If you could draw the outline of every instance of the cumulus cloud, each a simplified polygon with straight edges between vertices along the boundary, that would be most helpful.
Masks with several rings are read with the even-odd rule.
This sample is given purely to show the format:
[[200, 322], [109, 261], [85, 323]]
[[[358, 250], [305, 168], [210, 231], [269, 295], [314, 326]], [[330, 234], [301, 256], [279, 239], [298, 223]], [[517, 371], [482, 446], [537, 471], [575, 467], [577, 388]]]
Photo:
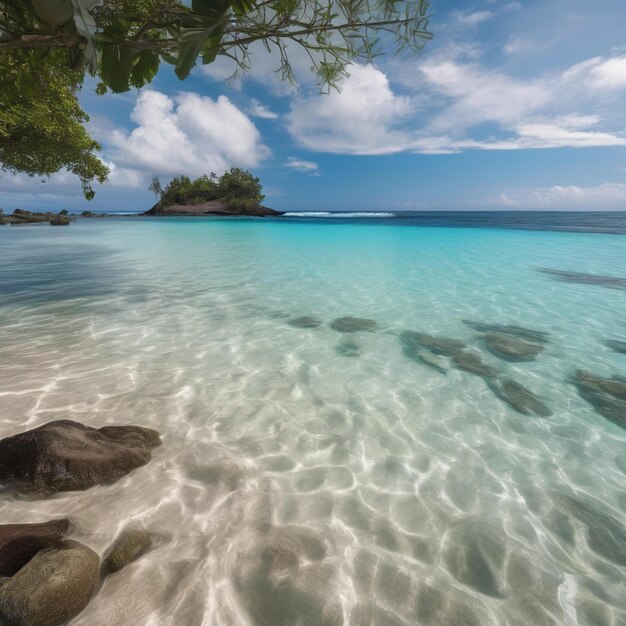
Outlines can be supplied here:
[[130, 118], [137, 126], [130, 132], [120, 129], [114, 131], [109, 141], [112, 160], [123, 167], [161, 175], [173, 175], [184, 172], [190, 175], [198, 175], [212, 171], [220, 174], [233, 165], [248, 167], [256, 166], [269, 155], [269, 149], [262, 144], [260, 134], [252, 121], [225, 96], [219, 96], [216, 100], [193, 93], [184, 93], [171, 97], [157, 91], [145, 90], [140, 93]]
[[284, 164], [284, 166], [299, 172], [307, 173], [311, 175], [319, 175], [319, 167], [318, 163], [311, 161], [304, 160], [293, 157], [288, 157], [287, 161]]
[[309, 149], [339, 153], [368, 154], [392, 153], [407, 148], [407, 139], [403, 131], [396, 130], [397, 125], [411, 113], [411, 100], [407, 97], [395, 95], [391, 89], [387, 76], [372, 65], [351, 65], [348, 69], [349, 75], [342, 83], [340, 92], [334, 91], [327, 95], [316, 95], [308, 98], [302, 97], [294, 99], [288, 118], [289, 130], [298, 142]]
[[[353, 65], [339, 92], [324, 96], [300, 97], [294, 100], [288, 119], [289, 130], [299, 143], [311, 150], [357, 154], [382, 154], [406, 151], [429, 153], [452, 153], [470, 149], [503, 150], [573, 147], [626, 146], [626, 133], [611, 104], [610, 96], [620, 99], [626, 89], [626, 55], [608, 58], [598, 57], [556, 73], [530, 78], [515, 77], [502, 71], [486, 69], [479, 61], [459, 61], [447, 54], [436, 55], [417, 65], [403, 67], [403, 85], [410, 93], [399, 94], [395, 92], [387, 75], [372, 65]], [[603, 98], [593, 97], [603, 93]]]

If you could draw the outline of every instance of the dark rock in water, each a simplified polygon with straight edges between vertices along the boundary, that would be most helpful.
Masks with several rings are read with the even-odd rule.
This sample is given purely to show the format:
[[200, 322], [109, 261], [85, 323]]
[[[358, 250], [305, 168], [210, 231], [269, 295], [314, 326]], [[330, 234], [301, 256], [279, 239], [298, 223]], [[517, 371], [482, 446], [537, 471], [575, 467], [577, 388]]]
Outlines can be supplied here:
[[626, 354], [626, 341], [610, 340], [605, 341], [605, 345], [615, 352], [623, 354]]
[[99, 556], [86, 546], [74, 541], [62, 541], [53, 546], [40, 551], [11, 578], [0, 587], [0, 618], [13, 626], [57, 626], [63, 624], [77, 615], [86, 607], [95, 591], [99, 581]]
[[151, 458], [150, 449], [161, 444], [157, 431], [135, 426], [107, 426], [97, 430], [69, 420], [59, 420], [0, 441], [0, 480], [14, 479], [20, 492], [45, 494], [60, 491], [85, 489], [98, 484], [114, 482], [134, 469], [146, 464]]
[[254, 208], [234, 207], [220, 200], [213, 200], [190, 205], [180, 205], [160, 206], [160, 202], [149, 210], [141, 214], [147, 216], [153, 215], [162, 216], [252, 216], [256, 217], [275, 216], [283, 215], [283, 212], [277, 211], [260, 205]]
[[462, 341], [444, 337], [436, 337], [423, 333], [412, 331], [403, 331], [400, 336], [402, 343], [406, 346], [419, 346], [429, 349], [432, 353], [447, 356], [452, 356], [461, 352], [467, 347]]
[[62, 209], [64, 210], [59, 211], [58, 215], [61, 216], [67, 216], [69, 213], [70, 212], [66, 209]]
[[490, 352], [501, 359], [513, 362], [520, 362], [533, 361], [536, 357], [543, 349], [542, 344], [532, 343], [518, 337], [502, 333], [489, 333], [484, 336], [484, 341], [485, 345]]
[[83, 217], [92, 217], [92, 215], [93, 215], [91, 211], [86, 210], [81, 213], [82, 218]]
[[579, 369], [572, 381], [576, 386], [580, 395], [593, 406], [597, 412], [621, 427], [626, 428], [626, 379], [618, 376], [610, 378], [602, 378]]
[[484, 363], [479, 355], [473, 352], [458, 352], [452, 358], [452, 364], [458, 369], [486, 378], [492, 378], [496, 376], [498, 372], [492, 367]]
[[42, 549], [61, 540], [68, 532], [70, 524], [68, 519], [61, 519], [43, 523], [29, 524], [20, 524], [0, 525], [0, 576], [11, 576], [16, 573]]
[[288, 324], [294, 327], [299, 328], [316, 328], [322, 325], [322, 321], [315, 317], [311, 316], [302, 316], [304, 317], [295, 318], [288, 321]]
[[626, 290], [626, 278], [599, 275], [568, 271], [540, 268], [537, 271], [550, 275], [556, 280], [563, 282], [603, 286], [608, 288]]
[[122, 534], [118, 539], [107, 557], [104, 559], [102, 568], [104, 575], [110, 574], [118, 571], [142, 556], [152, 548], [154, 544], [155, 538], [154, 534], [146, 530], [131, 530]]
[[591, 550], [617, 564], [626, 567], [626, 528], [620, 522], [609, 515], [578, 499], [564, 494], [556, 494], [553, 499], [558, 507], [577, 519], [587, 527], [587, 542]]
[[377, 323], [373, 320], [365, 318], [347, 317], [342, 317], [334, 320], [330, 325], [331, 328], [339, 332], [346, 333], [352, 333], [362, 331], [374, 331], [377, 327]]
[[514, 381], [507, 380], [501, 381], [494, 381], [490, 386], [496, 396], [506, 403], [519, 413], [526, 415], [535, 415], [545, 417], [552, 415], [552, 411], [529, 390], [522, 385]]
[[70, 223], [70, 218], [64, 215], [55, 215], [50, 218], [50, 225], [55, 226], [69, 225]]
[[469, 320], [463, 320], [463, 323], [469, 326], [478, 332], [487, 333], [503, 333], [507, 335], [512, 335], [533, 342], [545, 343], [549, 342], [550, 334], [544, 331], [539, 331], [513, 325], [487, 324], [476, 322]]
[[359, 346], [356, 342], [351, 340], [347, 340], [339, 343], [335, 349], [338, 355], [349, 357], [360, 357]]
[[421, 364], [426, 365], [436, 370], [441, 373], [446, 373], [447, 369], [447, 362], [440, 356], [435, 354], [429, 350], [420, 346], [421, 345], [412, 340], [409, 332], [401, 334], [401, 339], [403, 346], [403, 352], [406, 357]]

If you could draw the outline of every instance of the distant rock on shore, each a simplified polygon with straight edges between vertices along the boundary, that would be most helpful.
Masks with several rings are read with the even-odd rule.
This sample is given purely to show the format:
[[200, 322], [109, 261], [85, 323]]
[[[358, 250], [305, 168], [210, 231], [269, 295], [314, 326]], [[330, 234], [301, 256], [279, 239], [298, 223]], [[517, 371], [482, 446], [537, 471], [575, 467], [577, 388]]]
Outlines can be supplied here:
[[173, 205], [162, 207], [157, 204], [142, 215], [152, 216], [201, 216], [205, 215], [220, 216], [252, 216], [256, 217], [275, 216], [283, 215], [283, 212], [277, 211], [266, 207], [260, 206], [256, 208], [234, 208], [227, 206], [224, 202], [217, 200], [212, 200], [200, 204], [182, 205]]
[[0, 212], [0, 225], [6, 224], [17, 225], [39, 223], [43, 223], [47, 222], [53, 225], [66, 225], [70, 223], [70, 219], [67, 215], [67, 211], [59, 213], [46, 212], [44, 213], [27, 211], [21, 209], [17, 209], [11, 214], [6, 215]]

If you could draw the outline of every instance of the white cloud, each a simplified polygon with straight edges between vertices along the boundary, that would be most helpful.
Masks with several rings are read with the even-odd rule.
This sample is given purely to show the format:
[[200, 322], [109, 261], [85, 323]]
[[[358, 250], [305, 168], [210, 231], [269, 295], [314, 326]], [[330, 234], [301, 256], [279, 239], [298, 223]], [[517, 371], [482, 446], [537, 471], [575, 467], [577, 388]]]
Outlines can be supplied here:
[[319, 175], [319, 167], [318, 163], [311, 161], [303, 160], [293, 157], [288, 157], [287, 161], [284, 164], [284, 166], [292, 169], [299, 172], [307, 173], [311, 175]]
[[586, 210], [604, 210], [626, 209], [626, 184], [618, 183], [606, 183], [592, 187], [572, 186], [564, 186], [556, 185], [552, 187], [510, 190], [475, 204], [494, 206], [498, 208], [523, 209]]
[[279, 116], [257, 100], [252, 98], [249, 111], [252, 116], [261, 118], [262, 119], [268, 119], [273, 120], [278, 119]]
[[392, 153], [407, 148], [405, 133], [395, 130], [396, 125], [411, 113], [411, 102], [408, 97], [398, 96], [392, 92], [386, 75], [371, 65], [363, 65], [353, 65], [348, 68], [349, 75], [342, 83], [340, 92], [333, 91], [327, 95], [317, 95], [307, 98], [302, 97], [294, 99], [288, 118], [289, 129], [298, 142], [310, 149], [337, 153], [374, 154]]
[[572, 67], [565, 73], [564, 78], [571, 81], [584, 81], [585, 88], [590, 88], [601, 91], [609, 91], [626, 89], [626, 55], [608, 58], [604, 57], [597, 57], [587, 60]]
[[145, 90], [140, 93], [130, 117], [137, 126], [130, 133], [121, 129], [114, 131], [108, 144], [113, 148], [110, 152], [115, 163], [125, 167], [153, 174], [174, 175], [183, 172], [190, 175], [198, 175], [212, 171], [220, 174], [232, 165], [254, 167], [269, 155], [269, 149], [261, 143], [260, 133], [250, 119], [225, 96], [219, 96], [216, 100], [193, 93], [184, 93], [171, 97], [157, 91]]
[[475, 11], [456, 11], [453, 15], [454, 20], [459, 24], [465, 26], [475, 26], [493, 17], [496, 13], [486, 10], [479, 10]]

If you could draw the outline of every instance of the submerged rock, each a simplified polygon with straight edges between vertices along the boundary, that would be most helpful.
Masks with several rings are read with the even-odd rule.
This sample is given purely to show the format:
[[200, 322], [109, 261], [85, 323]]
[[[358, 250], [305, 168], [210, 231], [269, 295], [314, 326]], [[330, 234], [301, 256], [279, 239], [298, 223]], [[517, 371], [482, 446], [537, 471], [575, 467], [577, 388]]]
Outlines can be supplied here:
[[501, 359], [513, 362], [520, 362], [533, 361], [539, 353], [543, 350], [543, 345], [536, 343], [532, 343], [518, 337], [502, 333], [489, 333], [484, 336], [484, 341], [485, 345], [490, 352]]
[[479, 354], [472, 352], [458, 352], [452, 358], [452, 364], [458, 369], [486, 378], [492, 378], [496, 376], [498, 372], [492, 367], [484, 363], [483, 362]]
[[519, 413], [526, 415], [535, 415], [545, 417], [552, 415], [552, 411], [529, 390], [521, 384], [511, 380], [506, 380], [502, 381], [495, 381], [490, 386], [497, 397], [501, 399]]
[[0, 576], [12, 576], [18, 571], [40, 551], [64, 538], [69, 529], [70, 523], [68, 519], [60, 519], [47, 522], [31, 524], [18, 524], [0, 525]]
[[611, 378], [602, 378], [582, 370], [578, 370], [572, 381], [576, 386], [580, 395], [593, 406], [597, 412], [621, 427], [626, 428], [626, 378], [615, 376]]
[[540, 331], [526, 328], [514, 325], [488, 324], [476, 322], [469, 320], [463, 320], [463, 323], [469, 326], [475, 330], [482, 333], [502, 333], [522, 338], [532, 342], [549, 343], [550, 334], [544, 331]]
[[155, 535], [149, 531], [145, 530], [131, 530], [125, 532], [118, 538], [109, 554], [103, 562], [103, 571], [104, 575], [110, 574], [118, 571], [142, 556], [154, 546], [155, 539]]
[[557, 506], [584, 524], [587, 528], [587, 542], [591, 550], [617, 564], [626, 567], [626, 530], [620, 522], [604, 512], [599, 511], [591, 505], [571, 496], [563, 494], [555, 494], [554, 499]]
[[336, 346], [335, 350], [339, 355], [353, 358], [360, 356], [359, 345], [354, 341], [350, 340], [346, 340], [341, 342]]
[[331, 328], [339, 332], [346, 333], [352, 333], [362, 331], [374, 331], [377, 327], [376, 321], [367, 318], [345, 317], [334, 319], [330, 326]]
[[556, 270], [552, 269], [541, 268], [536, 271], [552, 276], [556, 280], [563, 282], [603, 286], [614, 289], [626, 290], [626, 278], [589, 274], [577, 272]]
[[400, 336], [401, 341], [406, 346], [420, 346], [429, 350], [435, 354], [447, 356], [452, 356], [461, 352], [467, 347], [462, 341], [450, 338], [442, 337], [436, 337], [423, 333], [412, 331], [403, 331]]
[[305, 316], [297, 318], [290, 319], [287, 324], [297, 328], [316, 328], [322, 325], [322, 321], [315, 317], [311, 316]]
[[448, 369], [447, 364], [443, 357], [435, 354], [429, 350], [421, 346], [410, 338], [404, 338], [404, 334], [400, 336], [403, 346], [403, 352], [406, 357], [421, 364], [426, 365], [436, 370], [441, 373], [446, 373], [447, 369]]
[[63, 624], [80, 613], [88, 604], [99, 582], [99, 556], [87, 547], [75, 541], [63, 541], [40, 551], [12, 577], [0, 587], [0, 618], [13, 626], [57, 626]]
[[626, 354], [626, 341], [612, 340], [606, 340], [605, 345], [613, 351], [622, 354]]
[[19, 492], [26, 493], [52, 493], [57, 491], [80, 490], [99, 484], [114, 482], [134, 469], [146, 464], [151, 458], [150, 449], [161, 444], [157, 431], [135, 426], [109, 426], [98, 429], [91, 428], [70, 420], [61, 420], [48, 423], [38, 428], [0, 440], [0, 480], [14, 479]]

